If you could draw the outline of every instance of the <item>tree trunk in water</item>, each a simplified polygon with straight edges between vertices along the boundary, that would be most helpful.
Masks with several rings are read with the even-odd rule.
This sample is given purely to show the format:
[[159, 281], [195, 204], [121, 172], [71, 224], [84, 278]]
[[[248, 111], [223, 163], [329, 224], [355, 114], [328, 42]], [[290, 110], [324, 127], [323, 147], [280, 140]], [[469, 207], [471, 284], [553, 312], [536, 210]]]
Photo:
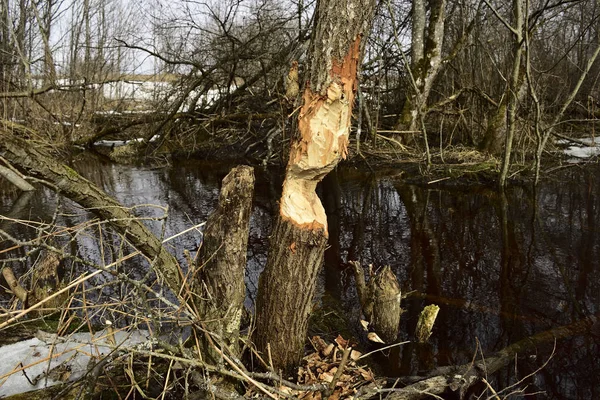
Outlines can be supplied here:
[[48, 182], [64, 195], [109, 222], [115, 230], [126, 237], [133, 246], [150, 260], [153, 268], [159, 277], [163, 278], [172, 290], [177, 293], [181, 285], [181, 278], [177, 261], [166, 249], [158, 238], [137, 218], [130, 211], [91, 182], [79, 175], [76, 171], [52, 158], [43, 148], [36, 147], [26, 140], [17, 137], [11, 133], [0, 128], [0, 149], [3, 153], [3, 157], [16, 167], [27, 174]]
[[[551, 347], [552, 343], [564, 338], [571, 337], [593, 329], [593, 324], [599, 315], [595, 315], [572, 323], [545, 331], [523, 339], [508, 346], [495, 353], [460, 366], [453, 365], [440, 367], [427, 373], [422, 380], [385, 394], [385, 399], [390, 400], [415, 400], [437, 398], [441, 395], [453, 393], [453, 398], [465, 398], [469, 388], [485, 378], [489, 379], [494, 374], [509, 364], [514, 363], [517, 355], [521, 356], [533, 350], [534, 354], [539, 352], [542, 346]], [[364, 400], [374, 398], [381, 394], [378, 389], [370, 393], [367, 389], [364, 393], [358, 393], [354, 398]], [[487, 398], [500, 398], [498, 395]]]
[[[250, 218], [254, 185], [254, 173], [252, 167], [242, 166], [233, 169], [223, 180], [218, 207], [208, 219], [204, 233], [204, 238], [199, 257], [199, 265], [200, 271], [193, 291], [201, 320], [206, 330], [217, 335], [212, 339], [222, 346], [228, 346], [237, 356], [240, 324], [246, 292], [244, 281]], [[218, 356], [205, 339], [203, 345], [203, 353], [218, 361]]]
[[323, 255], [327, 242], [327, 220], [324, 209], [315, 191], [317, 184], [346, 156], [353, 103], [357, 85], [357, 71], [362, 53], [362, 35], [367, 33], [373, 16], [375, 0], [332, 0], [318, 2], [317, 19], [310, 50], [306, 81], [299, 118], [297, 137], [292, 143], [279, 210], [271, 240], [270, 252], [265, 270], [260, 278], [257, 302], [257, 326], [255, 341], [259, 349], [265, 353], [269, 347], [274, 368], [289, 370], [297, 365], [302, 357], [317, 276], [323, 261]]
[[401, 297], [400, 285], [395, 275], [389, 266], [386, 266], [370, 279], [374, 279], [373, 286], [373, 311], [372, 322], [373, 328], [386, 343], [392, 343], [396, 341], [398, 335], [400, 318], [402, 311], [400, 307]]
[[397, 339], [399, 327], [400, 319], [402, 312], [400, 305], [401, 299], [401, 290], [397, 278], [389, 266], [385, 266], [379, 272], [370, 275], [369, 283], [365, 283], [364, 270], [359, 262], [350, 261], [354, 271], [355, 280], [361, 308], [366, 319], [369, 323], [369, 330], [373, 331], [386, 343], [392, 343]]

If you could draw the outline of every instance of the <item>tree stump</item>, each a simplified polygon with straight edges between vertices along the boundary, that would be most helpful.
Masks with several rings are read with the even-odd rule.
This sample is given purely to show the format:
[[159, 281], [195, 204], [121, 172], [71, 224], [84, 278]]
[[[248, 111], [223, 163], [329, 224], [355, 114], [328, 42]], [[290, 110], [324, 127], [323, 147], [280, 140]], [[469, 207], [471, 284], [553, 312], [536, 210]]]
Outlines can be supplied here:
[[[247, 166], [241, 166], [233, 169], [223, 180], [217, 209], [208, 218], [204, 232], [204, 237], [198, 260], [199, 272], [193, 288], [200, 319], [206, 330], [214, 334], [213, 340], [223, 346], [228, 347], [237, 354], [240, 324], [246, 291], [244, 279], [245, 274], [250, 215], [252, 210], [252, 202], [255, 179], [253, 169]], [[203, 344], [205, 353], [217, 361], [219, 357], [206, 339]]]

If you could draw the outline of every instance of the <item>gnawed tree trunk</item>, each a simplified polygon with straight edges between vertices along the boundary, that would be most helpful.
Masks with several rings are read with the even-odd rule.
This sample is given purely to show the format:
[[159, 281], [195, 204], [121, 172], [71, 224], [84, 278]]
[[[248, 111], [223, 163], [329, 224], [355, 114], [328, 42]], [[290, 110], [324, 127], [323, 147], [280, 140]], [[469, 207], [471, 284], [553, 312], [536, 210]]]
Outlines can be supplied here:
[[402, 311], [400, 306], [401, 298], [401, 292], [399, 282], [389, 266], [386, 266], [376, 273], [371, 275], [368, 283], [365, 282], [364, 271], [359, 262], [349, 262], [353, 267], [359, 300], [365, 317], [369, 323], [369, 329], [373, 331], [386, 343], [392, 343], [397, 339], [401, 313]]
[[[422, 377], [409, 377], [408, 380], [414, 382], [402, 388], [386, 392], [384, 397], [389, 400], [412, 400], [429, 399], [446, 394], [454, 393], [453, 398], [466, 398], [467, 390], [483, 379], [487, 379], [501, 369], [514, 362], [517, 356], [522, 356], [531, 351], [538, 352], [540, 347], [544, 345], [549, 346], [559, 340], [577, 335], [590, 330], [599, 316], [595, 315], [574, 322], [568, 325], [557, 327], [525, 338], [506, 347], [495, 353], [460, 366], [443, 366], [431, 371]], [[378, 389], [371, 391], [365, 389], [358, 392], [354, 398], [364, 400], [373, 398], [380, 394]], [[493, 396], [487, 398], [497, 398]]]
[[270, 251], [266, 267], [260, 279], [257, 303], [257, 326], [255, 341], [259, 349], [266, 353], [268, 346], [275, 368], [287, 370], [297, 365], [302, 357], [317, 275], [323, 261], [323, 255], [327, 241], [327, 221], [324, 209], [315, 191], [317, 183], [346, 156], [353, 104], [357, 83], [357, 70], [361, 58], [362, 38], [368, 31], [373, 15], [375, 0], [331, 0], [319, 2], [317, 6], [317, 20], [310, 48], [308, 72], [299, 116], [297, 137], [292, 143], [279, 211], [271, 238]]
[[178, 292], [181, 285], [181, 278], [177, 261], [166, 249], [158, 238], [134, 215], [130, 211], [91, 182], [79, 175], [76, 171], [52, 158], [43, 148], [34, 146], [26, 140], [18, 137], [0, 127], [0, 151], [5, 159], [22, 172], [47, 182], [62, 194], [109, 222], [115, 230], [126, 237], [133, 246], [151, 261], [154, 270], [168, 285], [173, 291]]
[[[238, 343], [240, 325], [246, 292], [244, 277], [246, 265], [247, 246], [254, 185], [254, 173], [251, 167], [241, 166], [233, 169], [223, 180], [218, 206], [208, 219], [204, 232], [204, 239], [200, 251], [198, 267], [201, 269], [194, 285], [194, 295], [198, 296], [196, 302], [201, 320], [205, 329], [213, 334], [212, 340], [222, 346], [227, 346], [236, 354], [239, 348]], [[208, 342], [204, 340], [203, 354], [210, 355], [215, 361], [219, 358]]]
[[[55, 253], [42, 250], [41, 255], [38, 260], [32, 268], [30, 283], [30, 291], [26, 290], [19, 282], [11, 268], [7, 267], [2, 268], [2, 274], [12, 292], [22, 303], [24, 308], [28, 308], [43, 300], [64, 288], [65, 284], [59, 277], [58, 269], [61, 261], [60, 257]], [[34, 310], [29, 314], [35, 317], [50, 315], [62, 309], [69, 295], [67, 291], [45, 302], [44, 307]]]
[[[64, 282], [60, 279], [58, 270], [61, 260], [59, 256], [55, 253], [42, 250], [41, 255], [38, 260], [31, 269], [30, 290], [26, 290], [19, 282], [11, 268], [7, 267], [2, 268], [2, 274], [11, 291], [22, 303], [24, 308], [28, 308], [62, 290], [65, 286]], [[64, 292], [45, 302], [44, 307], [31, 311], [30, 315], [36, 317], [40, 317], [52, 314], [63, 309], [65, 303], [69, 296], [68, 292]]]
[[425, 307], [421, 313], [418, 320], [417, 327], [415, 331], [415, 337], [419, 343], [426, 343], [431, 335], [434, 324], [440, 309], [439, 306], [433, 304]]
[[371, 322], [375, 330], [386, 343], [393, 343], [397, 339], [401, 313], [403, 312], [400, 307], [401, 295], [400, 286], [395, 275], [389, 266], [386, 266], [372, 278], [374, 280], [373, 289], [373, 314]]

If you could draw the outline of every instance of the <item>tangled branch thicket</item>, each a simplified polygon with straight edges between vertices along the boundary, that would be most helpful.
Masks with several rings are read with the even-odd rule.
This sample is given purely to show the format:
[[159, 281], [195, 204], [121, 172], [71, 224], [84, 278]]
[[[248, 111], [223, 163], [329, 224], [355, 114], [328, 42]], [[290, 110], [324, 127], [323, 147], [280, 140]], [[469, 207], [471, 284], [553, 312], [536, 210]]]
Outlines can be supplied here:
[[[26, 266], [29, 272], [21, 274], [21, 284], [25, 286], [34, 285], [30, 278], [47, 258], [57, 255], [60, 262], [60, 283], [54, 287], [47, 287], [49, 296], [32, 303], [28, 299], [23, 302], [13, 301], [3, 307], [1, 329], [20, 326], [26, 318], [30, 324], [32, 315], [42, 318], [50, 318], [56, 321], [56, 333], [60, 335], [79, 331], [104, 332], [103, 336], [113, 335], [117, 332], [147, 331], [149, 348], [145, 357], [152, 357], [152, 352], [159, 348], [158, 342], [168, 343], [174, 341], [172, 336], [183, 331], [197, 319], [192, 311], [181, 306], [186, 304], [185, 297], [190, 295], [184, 290], [177, 294], [169, 293], [152, 272], [151, 261], [145, 259], [129, 245], [125, 237], [117, 234], [109, 227], [107, 222], [95, 219], [85, 220], [72, 226], [62, 226], [57, 223], [57, 217], [74, 218], [74, 214], [62, 214], [57, 211], [51, 224], [0, 217], [2, 228], [0, 234], [4, 240], [12, 245], [3, 249], [3, 267], [22, 272]], [[22, 240], [12, 236], [3, 228], [8, 224], [20, 224], [25, 231], [35, 232], [34, 239]], [[141, 384], [132, 378], [139, 379], [139, 370], [128, 375], [139, 389], [150, 386], [148, 382]], [[111, 369], [115, 368], [114, 362], [123, 358], [125, 347], [116, 354], [111, 354]], [[157, 217], [140, 219], [164, 223], [168, 214]], [[198, 225], [187, 231], [166, 239], [165, 243], [182, 234], [198, 230]], [[101, 358], [93, 364], [109, 364]], [[148, 370], [147, 378], [158, 376]], [[135, 355], [137, 350], [131, 348], [128, 354]], [[194, 271], [186, 267], [188, 275]], [[122, 392], [121, 388], [113, 387], [117, 392]], [[153, 363], [149, 360], [148, 367], [152, 368]], [[197, 366], [198, 360], [192, 362]]]
[[[145, 398], [160, 398], [182, 394], [187, 398], [203, 398], [201, 393], [211, 392], [218, 398], [243, 398], [234, 391], [224, 389], [221, 381], [225, 379], [246, 387], [248, 396], [258, 393], [271, 398], [294, 397], [300, 394], [334, 392], [333, 374], [325, 374], [320, 382], [307, 366], [303, 385], [284, 379], [270, 367], [269, 362], [256, 353], [250, 340], [251, 324], [246, 323], [245, 335], [240, 338], [245, 354], [250, 354], [251, 363], [258, 361], [267, 372], [259, 373], [248, 370], [246, 364], [224, 346], [217, 333], [207, 331], [191, 301], [190, 281], [197, 272], [195, 255], [185, 250], [181, 260], [182, 290], [178, 293], [169, 292], [152, 271], [152, 260], [145, 259], [132, 248], [125, 237], [114, 232], [105, 220], [90, 219], [68, 226], [57, 223], [63, 218], [76, 216], [71, 212], [59, 212], [58, 208], [50, 224], [0, 216], [0, 234], [7, 246], [1, 251], [3, 271], [12, 270], [21, 273], [18, 285], [30, 288], [24, 291], [31, 296], [37, 269], [49, 259], [53, 260], [54, 273], [61, 277], [52, 286], [43, 286], [47, 296], [39, 299], [27, 298], [4, 300], [0, 317], [0, 330], [22, 337], [34, 336], [48, 344], [47, 352], [28, 364], [23, 360], [15, 361], [8, 372], [0, 376], [0, 388], [13, 376], [25, 375], [32, 386], [64, 369], [64, 359], [75, 359], [83, 354], [91, 360], [76, 372], [74, 364], [68, 374], [60, 375], [61, 386], [48, 393], [92, 396], [106, 390], [128, 396], [135, 392]], [[373, 380], [373, 374], [351, 360], [341, 381], [346, 392]], [[335, 351], [320, 359], [318, 353], [312, 356], [312, 369], [325, 368], [325, 373], [342, 362], [342, 352]], [[210, 363], [199, 350], [200, 333], [208, 337], [212, 347], [221, 357], [220, 363]], [[25, 240], [14, 237], [5, 229], [12, 224], [18, 224], [35, 239]], [[165, 246], [181, 235], [198, 235], [202, 223], [163, 240]], [[155, 207], [163, 212], [161, 216], [139, 219], [161, 224], [163, 233], [168, 210]], [[31, 368], [40, 363], [47, 366], [42, 374], [27, 376]], [[55, 334], [44, 333], [36, 328], [51, 329]], [[75, 343], [61, 348], [58, 343]], [[354, 371], [351, 378], [347, 371]], [[344, 344], [348, 352], [352, 349]]]

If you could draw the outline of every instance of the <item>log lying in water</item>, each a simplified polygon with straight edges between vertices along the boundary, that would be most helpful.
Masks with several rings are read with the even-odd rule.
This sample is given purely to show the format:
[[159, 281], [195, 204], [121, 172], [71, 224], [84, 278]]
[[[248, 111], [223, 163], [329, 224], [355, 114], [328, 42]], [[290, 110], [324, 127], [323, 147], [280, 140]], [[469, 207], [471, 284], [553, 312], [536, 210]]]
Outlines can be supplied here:
[[[166, 281], [173, 292], [178, 292], [181, 285], [181, 276], [177, 261], [173, 255], [169, 253], [158, 238], [131, 212], [93, 183], [84, 178], [71, 168], [51, 157], [44, 148], [37, 146], [0, 127], [0, 149], [3, 153], [3, 157], [23, 173], [43, 180], [62, 194], [109, 222], [116, 231], [126, 236], [132, 245], [151, 261], [155, 272]], [[14, 129], [28, 129], [14, 126]]]

